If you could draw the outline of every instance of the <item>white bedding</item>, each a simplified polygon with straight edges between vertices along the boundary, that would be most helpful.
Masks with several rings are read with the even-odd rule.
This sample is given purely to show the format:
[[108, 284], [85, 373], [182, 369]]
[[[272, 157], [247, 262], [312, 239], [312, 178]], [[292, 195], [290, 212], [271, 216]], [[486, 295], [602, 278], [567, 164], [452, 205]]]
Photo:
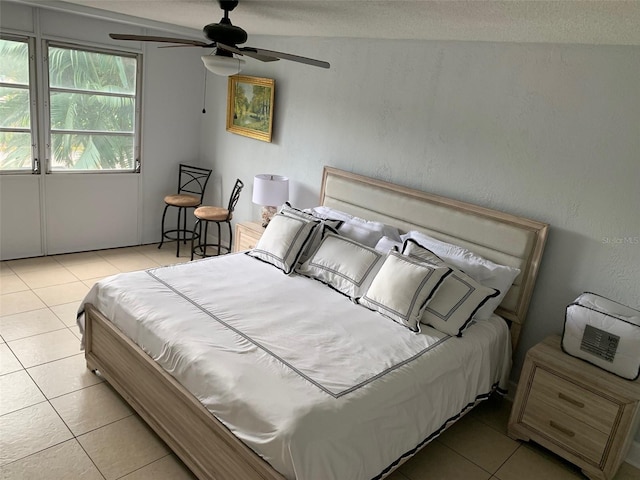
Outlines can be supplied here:
[[195, 396], [235, 434], [288, 479], [307, 480], [369, 479], [382, 477], [442, 430], [444, 426], [497, 387], [506, 389], [511, 357], [510, 336], [505, 322], [497, 317], [470, 325], [462, 338], [450, 337], [425, 326], [419, 334], [357, 304], [319, 282], [299, 275], [287, 276], [274, 267], [243, 254], [234, 254], [185, 264], [114, 276], [97, 283], [84, 300], [97, 308]]

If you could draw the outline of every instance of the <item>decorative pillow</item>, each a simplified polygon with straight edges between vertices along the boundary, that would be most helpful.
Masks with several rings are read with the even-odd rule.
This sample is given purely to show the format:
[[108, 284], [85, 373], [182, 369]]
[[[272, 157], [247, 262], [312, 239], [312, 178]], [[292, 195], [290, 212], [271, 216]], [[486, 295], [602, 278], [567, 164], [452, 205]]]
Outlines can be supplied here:
[[420, 332], [419, 321], [425, 306], [439, 288], [446, 276], [450, 274], [451, 269], [444, 267], [437, 267], [392, 251], [388, 255], [364, 296], [356, 300], [362, 305], [378, 312], [390, 318], [415, 332]]
[[276, 214], [271, 220], [255, 248], [246, 254], [271, 264], [282, 270], [286, 274], [291, 273], [316, 229], [320, 226], [320, 221], [309, 221], [296, 217], [288, 216], [281, 214]]
[[496, 296], [487, 300], [474, 316], [475, 320], [484, 320], [489, 318], [502, 301], [520, 272], [519, 268], [497, 264], [474, 253], [465, 248], [447, 243], [436, 239], [417, 231], [412, 231], [402, 236], [403, 241], [409, 238], [416, 240], [418, 244], [430, 250], [447, 263], [456, 267], [484, 286], [492, 288], [501, 292]]
[[363, 294], [384, 260], [384, 255], [377, 251], [360, 244], [352, 240], [329, 232], [322, 240], [319, 246], [310, 259], [297, 268], [298, 273], [314, 278], [330, 286], [353, 299]]
[[420, 321], [429, 325], [442, 332], [450, 335], [461, 336], [475, 314], [490, 298], [498, 296], [500, 292], [492, 288], [483, 286], [460, 270], [449, 265], [428, 249], [422, 247], [414, 239], [407, 239], [404, 244], [402, 253], [412, 258], [416, 258], [438, 266], [451, 267], [452, 273], [446, 277], [437, 293], [426, 306]]
[[[336, 231], [342, 225], [343, 221], [341, 220], [323, 219], [319, 228], [316, 228], [313, 232], [307, 246], [300, 257], [299, 262], [305, 262], [318, 247], [323, 237], [324, 226], [330, 227], [330, 231]], [[281, 214], [302, 219], [308, 222], [317, 222], [318, 218], [307, 212], [292, 207], [290, 203], [286, 202], [283, 206], [280, 211]]]

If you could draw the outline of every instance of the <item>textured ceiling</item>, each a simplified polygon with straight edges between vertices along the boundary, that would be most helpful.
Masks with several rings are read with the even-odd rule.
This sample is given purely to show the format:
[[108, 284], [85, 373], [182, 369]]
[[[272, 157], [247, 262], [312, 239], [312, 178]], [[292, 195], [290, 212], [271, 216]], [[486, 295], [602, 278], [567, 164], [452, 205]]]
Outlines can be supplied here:
[[[569, 43], [640, 45], [640, 1], [536, 0], [532, 1], [512, 0], [505, 1], [487, 0], [464, 1], [450, 0], [431, 1], [417, 0], [240, 0], [239, 6], [230, 14], [233, 23], [244, 28], [251, 35], [315, 36], [376, 38]], [[80, 8], [83, 12], [100, 14], [100, 10], [200, 30], [204, 24], [218, 22], [223, 15], [216, 0], [69, 0], [65, 2], [49, 1], [26, 1], [22, 3], [61, 8]]]

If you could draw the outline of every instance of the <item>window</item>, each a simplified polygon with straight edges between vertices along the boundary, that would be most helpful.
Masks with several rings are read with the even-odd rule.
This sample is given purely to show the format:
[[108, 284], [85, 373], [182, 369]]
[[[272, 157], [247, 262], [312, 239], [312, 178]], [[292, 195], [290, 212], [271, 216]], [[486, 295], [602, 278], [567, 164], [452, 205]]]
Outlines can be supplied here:
[[27, 39], [4, 37], [0, 39], [0, 105], [0, 172], [31, 172], [35, 167], [34, 161], [36, 145], [32, 122], [34, 115], [31, 108], [35, 109], [35, 99], [34, 88], [31, 75], [33, 70], [31, 66], [32, 46]]
[[117, 54], [62, 45], [47, 44], [48, 58], [47, 64], [49, 108], [49, 172], [68, 171], [134, 171], [138, 168], [139, 68], [137, 55]]

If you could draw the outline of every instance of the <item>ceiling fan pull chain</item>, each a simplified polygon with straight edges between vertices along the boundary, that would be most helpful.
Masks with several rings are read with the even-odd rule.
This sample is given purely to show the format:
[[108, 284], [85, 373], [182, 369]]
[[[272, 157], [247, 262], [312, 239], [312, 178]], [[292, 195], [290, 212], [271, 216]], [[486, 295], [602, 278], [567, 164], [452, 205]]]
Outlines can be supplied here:
[[206, 108], [205, 110], [206, 102], [207, 80], [207, 70], [208, 69], [204, 68], [204, 87], [203, 102], [203, 106], [202, 113], [205, 114], [206, 114]]

